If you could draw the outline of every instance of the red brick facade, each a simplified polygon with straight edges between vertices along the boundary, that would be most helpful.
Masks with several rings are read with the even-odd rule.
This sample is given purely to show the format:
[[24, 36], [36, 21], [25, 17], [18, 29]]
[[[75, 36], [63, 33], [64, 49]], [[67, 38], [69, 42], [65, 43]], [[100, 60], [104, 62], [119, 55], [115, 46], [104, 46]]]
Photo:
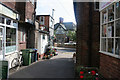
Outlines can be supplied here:
[[49, 22], [50, 18], [50, 15], [38, 15], [37, 18], [38, 21], [40, 21], [40, 16], [44, 16], [45, 17], [44, 24], [45, 25], [39, 25], [41, 26], [45, 26], [48, 32], [49, 30], [50, 20]]
[[26, 6], [25, 10], [26, 8], [25, 15], [25, 19], [29, 18], [30, 19], [32, 20], [33, 19], [34, 9], [34, 5], [30, 2], [26, 2]]
[[94, 8], [94, 3], [86, 3], [88, 2], [83, 3], [83, 2], [81, 3], [77, 2], [79, 3], [74, 3], [75, 15], [76, 15], [77, 27], [77, 44], [76, 48], [77, 48], [76, 54], [77, 52], [76, 56], [77, 60], [77, 65], [86, 66], [99, 67], [99, 60], [100, 56], [99, 51], [99, 35], [100, 37], [99, 33], [100, 29], [99, 28], [99, 11], [95, 11]]
[[100, 15], [98, 11], [94, 11], [94, 6], [92, 2], [92, 4], [85, 2], [87, 3], [74, 3], [75, 9], [74, 7], [76, 16], [77, 24], [77, 55], [76, 53], [77, 57], [77, 65], [88, 66], [99, 67], [100, 71], [100, 73], [103, 77], [107, 78], [111, 78], [109, 79], [107, 80], [115, 79], [113, 80], [118, 80], [119, 77], [119, 80], [120, 80], [120, 59], [114, 57], [101, 53], [99, 53], [100, 36], [99, 32], [100, 34], [100, 29], [99, 25], [100, 21], [100, 17], [99, 17]]
[[115, 79], [116, 77], [116, 80], [119, 79], [120, 80], [120, 59], [114, 58], [116, 57], [109, 56], [105, 54], [102, 54], [101, 52], [100, 57], [100, 73], [106, 78], [114, 78]]
[[[34, 25], [30, 23], [26, 23], [26, 19], [31, 20], [34, 24], [34, 13], [35, 5], [34, 5], [30, 2], [16, 2], [16, 8], [20, 15], [19, 30], [18, 34], [19, 40], [18, 38], [19, 46], [19, 50], [29, 48], [34, 48]], [[21, 31], [24, 30], [25, 30], [26, 34], [25, 33], [26, 37], [26, 41], [25, 42], [21, 42], [20, 40], [21, 36]]]
[[16, 7], [16, 3], [14, 2], [2, 2], [3, 4], [10, 8], [14, 10], [16, 10], [15, 5]]

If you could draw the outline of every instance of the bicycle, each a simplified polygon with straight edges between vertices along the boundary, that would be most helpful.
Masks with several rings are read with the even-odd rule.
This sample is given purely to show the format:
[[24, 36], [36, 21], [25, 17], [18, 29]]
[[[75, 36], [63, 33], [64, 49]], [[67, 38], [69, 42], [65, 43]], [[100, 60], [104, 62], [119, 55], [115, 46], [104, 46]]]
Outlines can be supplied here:
[[15, 71], [20, 70], [18, 69], [22, 66], [23, 62], [22, 52], [17, 52], [17, 58], [14, 58], [11, 63], [11, 67], [15, 69], [13, 70], [17, 70]]

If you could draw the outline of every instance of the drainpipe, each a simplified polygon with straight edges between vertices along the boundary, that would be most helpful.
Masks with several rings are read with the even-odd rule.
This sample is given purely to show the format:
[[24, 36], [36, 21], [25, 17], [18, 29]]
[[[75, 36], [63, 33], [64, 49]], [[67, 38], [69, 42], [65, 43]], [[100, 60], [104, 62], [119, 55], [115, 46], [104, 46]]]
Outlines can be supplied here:
[[88, 25], [89, 29], [88, 27], [89, 31], [89, 35], [88, 46], [88, 66], [91, 67], [91, 63], [92, 51], [92, 31], [93, 27], [92, 20], [93, 20], [92, 16], [93, 18], [92, 13], [92, 2], [89, 2], [89, 27]]

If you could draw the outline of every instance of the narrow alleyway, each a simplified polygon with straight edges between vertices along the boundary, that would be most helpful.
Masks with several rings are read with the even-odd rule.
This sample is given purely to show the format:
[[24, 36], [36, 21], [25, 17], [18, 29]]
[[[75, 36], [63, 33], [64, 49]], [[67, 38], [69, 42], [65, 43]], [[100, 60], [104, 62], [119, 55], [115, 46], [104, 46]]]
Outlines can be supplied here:
[[58, 48], [58, 55], [51, 58], [52, 59], [39, 61], [35, 63], [34, 63], [29, 66], [19, 70], [20, 71], [14, 72], [10, 72], [10, 74], [9, 78], [74, 78], [74, 64], [72, 58], [72, 56], [75, 51], [75, 49], [67, 48]]

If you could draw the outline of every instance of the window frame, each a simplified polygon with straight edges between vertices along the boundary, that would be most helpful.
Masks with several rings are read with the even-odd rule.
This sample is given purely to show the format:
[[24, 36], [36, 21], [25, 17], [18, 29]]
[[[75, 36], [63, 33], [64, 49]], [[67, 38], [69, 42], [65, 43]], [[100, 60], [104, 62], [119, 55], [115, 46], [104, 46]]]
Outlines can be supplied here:
[[[120, 39], [120, 35], [119, 37], [116, 37], [116, 22], [120, 20], [120, 18], [116, 18], [116, 13], [117, 15], [116, 10], [116, 2], [113, 2], [113, 3], [109, 5], [109, 6], [104, 9], [100, 11], [100, 51], [98, 51], [107, 55], [109, 55], [120, 59], [120, 52], [118, 56], [116, 53], [116, 48], [117, 50], [116, 46], [117, 44], [116, 43], [116, 39]], [[109, 37], [106, 35], [104, 38], [103, 33], [103, 27], [105, 24], [108, 28], [109, 27], [108, 24], [112, 24], [113, 22], [113, 27], [114, 31], [113, 29], [114, 33], [113, 36]], [[108, 10], [113, 4], [114, 6], [113, 10], [114, 8], [114, 19], [111, 21], [108, 20], [109, 19], [108, 16], [109, 18], [108, 11]], [[112, 43], [113, 46], [113, 50], [112, 48], [113, 52], [114, 53], [108, 52], [108, 39], [113, 39], [113, 45]], [[103, 44], [102, 39], [106, 39], [106, 51], [103, 51], [102, 49], [103, 47], [102, 42]], [[107, 21], [106, 22], [102, 22], [104, 21], [103, 18], [103, 12], [107, 12], [106, 14], [107, 14]], [[119, 5], [119, 7], [120, 7], [120, 6]], [[107, 11], [105, 11], [105, 10], [106, 10]], [[107, 29], [107, 28], [106, 27], [106, 29]], [[106, 32], [107, 32], [107, 31], [106, 30]], [[120, 49], [119, 48], [119, 50], [120, 50]]]
[[25, 43], [26, 41], [26, 33], [25, 29], [21, 29], [20, 36], [20, 43]]
[[[18, 34], [17, 36], [18, 32], [18, 22], [15, 20], [2, 15], [0, 15], [0, 17], [3, 17], [4, 19], [4, 23], [0, 23], [0, 26], [3, 26], [4, 30], [3, 39], [4, 39], [3, 44], [4, 45], [3, 48], [4, 46], [3, 50], [6, 56], [7, 55], [8, 55], [18, 51]], [[9, 50], [7, 53], [7, 48], [9, 47], [10, 49], [10, 46], [7, 46], [6, 43], [7, 36], [6, 38], [7, 31], [6, 33], [7, 27], [16, 29], [16, 31], [15, 29], [16, 33], [15, 37], [16, 35], [15, 45], [13, 45], [15, 49], [14, 51], [11, 47], [11, 49], [12, 49], [9, 53]], [[8, 24], [6, 23], [8, 19], [11, 20], [11, 24]], [[16, 26], [13, 25], [13, 21], [16, 21]]]

